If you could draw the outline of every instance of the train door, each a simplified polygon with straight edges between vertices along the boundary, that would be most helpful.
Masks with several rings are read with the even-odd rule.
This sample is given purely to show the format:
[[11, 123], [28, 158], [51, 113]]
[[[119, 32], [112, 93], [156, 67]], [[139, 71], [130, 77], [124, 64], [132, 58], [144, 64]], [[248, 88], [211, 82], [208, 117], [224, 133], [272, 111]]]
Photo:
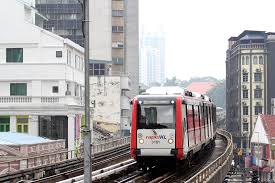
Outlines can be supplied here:
[[194, 127], [193, 114], [193, 106], [189, 104], [187, 106], [187, 124], [188, 130], [187, 128], [189, 143], [189, 147], [193, 146], [195, 143], [195, 131]]
[[213, 132], [212, 128], [213, 124], [212, 126], [212, 121], [211, 108], [212, 107], [208, 106], [208, 113], [209, 125], [209, 129], [210, 133], [209, 137], [212, 137], [213, 136]]
[[201, 140], [201, 141], [205, 140], [205, 133], [204, 124], [204, 120], [203, 115], [202, 106], [199, 106], [199, 114], [200, 126]]
[[198, 106], [194, 105], [194, 119], [195, 133], [195, 143], [198, 144], [199, 144], [200, 140], [200, 130], [199, 119]]
[[189, 142], [188, 133], [187, 128], [188, 130], [187, 115], [187, 106], [188, 105], [184, 104], [182, 106], [182, 122], [183, 126], [182, 124], [183, 130], [182, 132], [183, 136], [182, 134], [183, 141], [183, 145], [184, 153], [187, 153], [188, 151]]
[[204, 108], [205, 110], [205, 118], [206, 126], [205, 124], [206, 132], [206, 138], [209, 138], [209, 125], [208, 112], [208, 108], [205, 104]]

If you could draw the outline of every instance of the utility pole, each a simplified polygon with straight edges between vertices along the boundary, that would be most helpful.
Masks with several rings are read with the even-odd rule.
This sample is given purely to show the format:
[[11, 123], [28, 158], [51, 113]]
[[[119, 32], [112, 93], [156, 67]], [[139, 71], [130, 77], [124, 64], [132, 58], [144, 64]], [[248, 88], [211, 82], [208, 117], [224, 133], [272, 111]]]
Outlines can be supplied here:
[[84, 18], [83, 23], [84, 21], [84, 40], [85, 56], [84, 54], [85, 60], [85, 110], [85, 129], [83, 130], [84, 136], [84, 183], [90, 183], [92, 182], [91, 177], [92, 168], [91, 151], [92, 146], [91, 145], [91, 140], [92, 134], [91, 136], [90, 119], [90, 92], [89, 71], [89, 21], [89, 0], [83, 0], [84, 6]]

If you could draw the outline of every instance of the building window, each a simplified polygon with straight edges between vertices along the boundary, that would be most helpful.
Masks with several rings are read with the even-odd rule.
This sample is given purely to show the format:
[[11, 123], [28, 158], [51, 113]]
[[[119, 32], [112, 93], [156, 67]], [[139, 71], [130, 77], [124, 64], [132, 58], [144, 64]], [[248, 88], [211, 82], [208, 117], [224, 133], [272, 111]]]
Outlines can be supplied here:
[[27, 96], [27, 84], [25, 83], [10, 83], [10, 96]]
[[246, 89], [247, 90], [243, 90], [243, 98], [248, 98], [248, 90]]
[[243, 82], [248, 82], [248, 73], [243, 73]]
[[262, 89], [255, 89], [254, 92], [254, 98], [262, 98]]
[[112, 10], [112, 16], [117, 17], [123, 17], [124, 15], [124, 11], [122, 10]]
[[249, 56], [246, 56], [246, 65], [249, 65]]
[[258, 73], [254, 73], [254, 81], [262, 81], [262, 73], [256, 72]]
[[262, 106], [255, 106], [255, 115], [262, 114]]
[[0, 132], [6, 132], [10, 131], [10, 117], [8, 116], [0, 116]]
[[261, 56], [259, 56], [259, 64], [263, 65], [264, 64], [263, 57]]
[[56, 58], [61, 58], [62, 56], [62, 51], [56, 51]]
[[248, 131], [248, 123], [243, 123], [243, 131], [246, 132]]
[[243, 106], [243, 115], [248, 115], [248, 106]]
[[242, 65], [245, 65], [245, 58], [246, 57], [242, 56]]
[[253, 59], [253, 64], [256, 65], [258, 64], [258, 60], [257, 56], [254, 56]]
[[67, 64], [70, 65], [71, 65], [71, 51], [69, 50], [67, 50]]
[[28, 133], [28, 125], [29, 127], [28, 122], [28, 116], [17, 116], [17, 122], [16, 120], [17, 128], [17, 132], [22, 133]]
[[124, 30], [123, 26], [112, 26], [112, 32], [123, 32]]
[[105, 64], [90, 64], [90, 66], [89, 71], [90, 75], [96, 75], [94, 76], [101, 75], [105, 75]]
[[7, 48], [6, 51], [6, 62], [23, 62], [23, 48]]
[[114, 58], [112, 58], [113, 64], [116, 65], [123, 65], [123, 60], [125, 59], [116, 57]]
[[59, 90], [58, 86], [53, 86], [52, 89], [52, 93], [58, 93], [59, 91]]

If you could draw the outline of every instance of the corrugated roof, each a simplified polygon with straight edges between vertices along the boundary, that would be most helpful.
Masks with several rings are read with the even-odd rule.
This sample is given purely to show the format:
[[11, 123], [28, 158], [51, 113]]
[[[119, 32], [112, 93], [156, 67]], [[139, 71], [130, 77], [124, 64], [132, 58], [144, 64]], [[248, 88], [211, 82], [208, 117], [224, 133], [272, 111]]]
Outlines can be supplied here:
[[194, 92], [200, 93], [201, 94], [205, 94], [209, 91], [215, 86], [216, 86], [215, 83], [211, 82], [193, 82], [189, 85], [188, 85], [186, 89], [189, 91]]
[[275, 137], [275, 115], [260, 115], [261, 118], [264, 125], [266, 131], [269, 136], [269, 138]]
[[29, 144], [33, 144], [42, 143], [51, 142], [52, 140], [46, 138], [35, 136], [30, 135], [21, 133], [9, 132], [0, 132], [0, 144], [11, 145], [18, 145]]

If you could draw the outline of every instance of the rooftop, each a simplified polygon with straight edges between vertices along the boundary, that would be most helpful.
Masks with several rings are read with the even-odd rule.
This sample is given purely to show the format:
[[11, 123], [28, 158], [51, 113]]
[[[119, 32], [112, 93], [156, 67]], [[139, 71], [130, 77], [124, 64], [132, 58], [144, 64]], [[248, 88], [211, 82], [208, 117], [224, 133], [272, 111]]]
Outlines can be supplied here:
[[53, 141], [51, 140], [46, 138], [35, 136], [30, 135], [21, 133], [9, 132], [0, 132], [0, 144], [9, 145], [17, 145], [30, 144], [45, 143]]
[[213, 82], [192, 82], [192, 83], [188, 85], [186, 89], [189, 91], [194, 92], [200, 93], [201, 94], [205, 94], [212, 89], [212, 88], [216, 86], [217, 85]]
[[270, 137], [275, 137], [275, 115], [260, 115], [261, 118], [267, 133], [269, 136]]

